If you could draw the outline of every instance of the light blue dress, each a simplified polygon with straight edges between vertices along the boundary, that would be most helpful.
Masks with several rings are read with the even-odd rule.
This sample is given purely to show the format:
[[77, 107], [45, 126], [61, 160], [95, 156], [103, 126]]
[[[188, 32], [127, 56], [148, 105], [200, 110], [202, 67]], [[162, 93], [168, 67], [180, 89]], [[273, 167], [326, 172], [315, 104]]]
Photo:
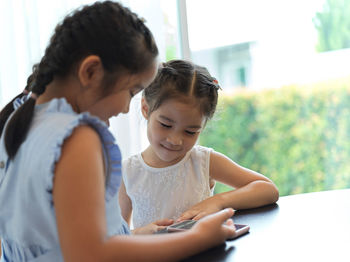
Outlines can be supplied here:
[[48, 103], [36, 106], [33, 121], [28, 136], [20, 148], [13, 161], [9, 161], [4, 146], [4, 135], [0, 140], [0, 231], [2, 255], [0, 262], [19, 261], [31, 261], [35, 262], [48, 261], [63, 261], [56, 225], [55, 210], [53, 203], [52, 194], [54, 172], [56, 163], [60, 158], [62, 145], [65, 139], [70, 136], [73, 130], [80, 125], [88, 125], [94, 128], [100, 136], [104, 151], [104, 157], [107, 169], [106, 190], [105, 198], [108, 235], [129, 234], [130, 232], [126, 222], [122, 219], [118, 201], [117, 191], [121, 180], [121, 154], [113, 136], [109, 131], [105, 123], [87, 113], [79, 114], [75, 113], [65, 99], [54, 99]]

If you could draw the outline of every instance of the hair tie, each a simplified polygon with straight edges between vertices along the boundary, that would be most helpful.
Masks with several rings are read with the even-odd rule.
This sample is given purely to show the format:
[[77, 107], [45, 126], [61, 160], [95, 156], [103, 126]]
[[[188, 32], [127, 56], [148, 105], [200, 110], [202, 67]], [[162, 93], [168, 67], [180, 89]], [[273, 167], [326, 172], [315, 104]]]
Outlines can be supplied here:
[[26, 97], [34, 99], [35, 101], [38, 97], [38, 95], [32, 92], [29, 92], [28, 96]]
[[28, 92], [26, 89], [22, 91], [23, 96], [16, 98], [13, 102], [13, 106], [14, 110], [16, 110], [21, 106], [30, 98], [31, 98], [35, 100], [37, 99], [38, 95], [32, 92]]
[[213, 80], [212, 81], [216, 88], [216, 90], [220, 89], [221, 90], [223, 89], [221, 88], [217, 79], [213, 78]]

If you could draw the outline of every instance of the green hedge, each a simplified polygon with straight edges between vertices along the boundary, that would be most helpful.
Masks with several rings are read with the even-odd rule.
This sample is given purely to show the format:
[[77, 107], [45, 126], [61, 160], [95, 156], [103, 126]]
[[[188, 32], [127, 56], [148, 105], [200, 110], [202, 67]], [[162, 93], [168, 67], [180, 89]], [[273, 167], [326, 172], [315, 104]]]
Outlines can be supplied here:
[[[350, 79], [336, 81], [306, 86], [288, 86], [276, 89], [271, 89], [259, 91], [241, 91], [231, 95], [221, 95], [216, 116], [207, 125], [200, 138], [200, 144], [210, 147], [226, 155], [241, 165], [259, 172], [272, 179], [278, 187], [281, 195], [285, 195], [350, 187]], [[216, 193], [228, 190], [224, 185], [218, 184], [216, 188]]]

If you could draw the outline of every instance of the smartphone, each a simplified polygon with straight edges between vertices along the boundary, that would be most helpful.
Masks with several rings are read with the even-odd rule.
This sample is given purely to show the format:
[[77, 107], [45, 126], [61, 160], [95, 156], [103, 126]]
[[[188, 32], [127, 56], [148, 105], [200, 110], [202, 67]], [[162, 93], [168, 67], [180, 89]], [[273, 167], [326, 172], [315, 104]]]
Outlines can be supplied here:
[[[186, 220], [176, 223], [173, 224], [167, 227], [167, 232], [171, 233], [174, 232], [178, 232], [190, 229], [197, 221], [195, 220]], [[232, 239], [236, 238], [248, 232], [249, 232], [250, 228], [248, 225], [240, 224], [234, 224], [236, 229], [236, 234]]]
[[175, 232], [187, 230], [191, 228], [197, 221], [195, 220], [186, 220], [176, 223], [173, 224], [167, 227], [167, 231], [170, 232]]

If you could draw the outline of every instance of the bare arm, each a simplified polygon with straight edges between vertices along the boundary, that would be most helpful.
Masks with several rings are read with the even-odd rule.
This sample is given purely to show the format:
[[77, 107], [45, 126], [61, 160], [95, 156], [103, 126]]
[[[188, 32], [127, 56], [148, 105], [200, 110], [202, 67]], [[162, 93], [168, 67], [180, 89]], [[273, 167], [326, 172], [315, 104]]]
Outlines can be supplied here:
[[199, 219], [207, 215], [218, 211], [224, 208], [229, 207], [236, 209], [244, 209], [253, 208], [277, 202], [279, 197], [279, 193], [277, 188], [271, 180], [261, 174], [241, 166], [222, 154], [215, 151], [211, 153], [210, 160], [210, 178], [218, 181], [235, 188], [234, 190], [227, 192], [217, 194], [197, 204], [182, 214], [178, 220], [191, 219]]
[[236, 209], [243, 209], [252, 208], [268, 204], [275, 203], [279, 197], [279, 193], [277, 188], [272, 181], [263, 175], [252, 170], [242, 167], [221, 153], [216, 152], [212, 152], [210, 162], [210, 177], [236, 189], [225, 193], [217, 194], [216, 196], [221, 205], [222, 208], [229, 207]]
[[104, 195], [105, 191], [104, 184], [102, 149], [98, 135], [89, 127], [83, 126], [77, 128], [69, 139], [63, 145], [61, 158], [56, 166], [53, 194], [60, 244], [63, 255], [65, 261], [167, 261], [178, 260], [221, 243], [227, 238], [233, 236], [235, 232], [232, 225], [223, 225], [223, 222], [233, 215], [233, 210], [226, 210], [204, 219], [188, 232], [162, 235], [132, 236], [115, 236], [107, 238]]
[[124, 219], [128, 224], [130, 227], [131, 222], [132, 210], [132, 204], [131, 200], [128, 195], [127, 195], [125, 186], [123, 180], [122, 182], [119, 191], [118, 195], [119, 201], [120, 206], [122, 215]]

